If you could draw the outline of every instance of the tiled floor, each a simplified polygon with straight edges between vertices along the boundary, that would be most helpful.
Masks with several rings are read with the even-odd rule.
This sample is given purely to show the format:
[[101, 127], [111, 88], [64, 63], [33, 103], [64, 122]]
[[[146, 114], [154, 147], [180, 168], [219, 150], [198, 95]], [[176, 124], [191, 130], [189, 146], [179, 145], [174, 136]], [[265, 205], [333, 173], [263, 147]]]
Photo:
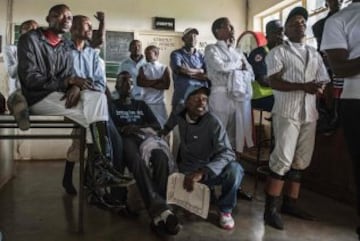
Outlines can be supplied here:
[[[61, 184], [64, 162], [27, 162], [18, 164], [18, 172], [17, 177], [0, 190], [0, 230], [4, 236], [2, 241], [71, 241], [75, 240], [98, 241], [147, 241], [160, 240], [189, 241], [208, 241], [223, 240], [227, 241], [244, 240], [254, 241], [267, 240], [279, 241], [283, 240], [332, 241], [330, 240], [346, 241], [357, 240], [354, 230], [356, 226], [356, 214], [355, 209], [309, 191], [304, 190], [302, 194], [301, 205], [318, 217], [317, 221], [312, 222], [299, 220], [291, 217], [284, 216], [285, 230], [280, 231], [264, 226], [262, 218], [264, 201], [260, 190], [258, 200], [249, 201], [239, 200], [237, 208], [234, 212], [236, 227], [233, 231], [227, 231], [220, 229], [217, 225], [217, 217], [215, 212], [210, 212], [208, 220], [204, 220], [191, 216], [179, 214], [183, 227], [182, 231], [177, 236], [165, 238], [157, 236], [149, 229], [149, 219], [144, 209], [139, 217], [134, 219], [124, 218], [115, 213], [111, 213], [89, 205], [85, 206], [85, 233], [81, 235], [76, 233], [77, 215], [77, 198], [72, 198], [64, 194]], [[252, 189], [252, 177], [247, 177], [243, 185], [245, 189]], [[136, 202], [131, 203], [136, 206]]]

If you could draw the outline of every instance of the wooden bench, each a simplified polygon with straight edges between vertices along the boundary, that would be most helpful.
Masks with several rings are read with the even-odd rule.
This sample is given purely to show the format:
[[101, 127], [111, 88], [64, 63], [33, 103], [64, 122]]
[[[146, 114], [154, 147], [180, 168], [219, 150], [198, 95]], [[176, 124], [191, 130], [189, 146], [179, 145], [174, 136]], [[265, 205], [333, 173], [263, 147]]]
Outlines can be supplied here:
[[[0, 132], [0, 140], [3, 139], [79, 139], [80, 143], [80, 180], [79, 184], [78, 205], [78, 228], [79, 234], [83, 232], [84, 201], [84, 155], [86, 140], [86, 129], [81, 126], [75, 122], [69, 119], [62, 116], [43, 116], [32, 115], [30, 118], [30, 129], [50, 129], [48, 133], [44, 134], [39, 134], [30, 132], [7, 134]], [[0, 115], [0, 129], [19, 128], [13, 116], [9, 115]], [[52, 129], [79, 129], [79, 134], [74, 134], [72, 131], [68, 134], [63, 134], [54, 133], [50, 131]]]

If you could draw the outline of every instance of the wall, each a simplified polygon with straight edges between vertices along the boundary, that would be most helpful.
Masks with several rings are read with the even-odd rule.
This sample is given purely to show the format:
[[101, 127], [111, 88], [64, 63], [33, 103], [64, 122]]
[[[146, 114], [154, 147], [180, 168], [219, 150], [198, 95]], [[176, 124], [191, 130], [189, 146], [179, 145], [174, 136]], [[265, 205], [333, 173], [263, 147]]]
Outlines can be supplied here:
[[[86, 15], [90, 17], [96, 29], [98, 24], [93, 16], [96, 11], [104, 11], [106, 15], [106, 29], [110, 30], [133, 31], [139, 33], [152, 30], [152, 18], [156, 16], [175, 18], [175, 32], [181, 32], [188, 27], [197, 27], [200, 33], [198, 41], [209, 43], [216, 41], [211, 32], [211, 25], [214, 20], [219, 17], [226, 16], [231, 19], [238, 36], [245, 28], [245, 0], [199, 0], [195, 1], [191, 0], [181, 0], [177, 1], [155, 0], [151, 1], [145, 0], [126, 0], [118, 1], [108, 0], [96, 1], [87, 1], [83, 0], [73, 1], [65, 0], [61, 2], [69, 5], [73, 13]], [[45, 16], [46, 16], [50, 7], [60, 2], [56, 0], [12, 0], [13, 4], [12, 21], [10, 21], [12, 25], [19, 24], [23, 21], [29, 19], [34, 19], [41, 25], [46, 26]], [[27, 141], [19, 141], [17, 145], [16, 157], [21, 159], [64, 158], [68, 141], [61, 144], [37, 141], [26, 145]], [[6, 12], [6, 8], [3, 8], [9, 0], [0, 0], [0, 34], [5, 35]], [[0, 77], [5, 76], [3, 67], [0, 61]], [[44, 145], [48, 148], [37, 148]], [[51, 154], [46, 150], [52, 150]]]

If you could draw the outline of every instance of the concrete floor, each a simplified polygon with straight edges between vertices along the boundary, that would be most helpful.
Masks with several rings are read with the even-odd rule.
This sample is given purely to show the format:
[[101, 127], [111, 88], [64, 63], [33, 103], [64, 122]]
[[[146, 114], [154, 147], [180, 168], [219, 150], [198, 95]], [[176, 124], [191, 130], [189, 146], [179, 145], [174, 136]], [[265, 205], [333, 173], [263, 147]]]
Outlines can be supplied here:
[[[17, 165], [17, 177], [0, 190], [0, 230], [3, 236], [3, 241], [71, 241], [75, 240], [98, 241], [148, 241], [163, 240], [186, 241], [209, 241], [222, 240], [226, 241], [245, 240], [253, 241], [270, 240], [278, 241], [283, 240], [346, 241], [357, 240], [354, 230], [356, 226], [356, 213], [354, 208], [348, 206], [306, 190], [302, 191], [301, 205], [317, 216], [317, 221], [312, 222], [299, 220], [284, 215], [285, 231], [280, 231], [264, 226], [262, 218], [264, 202], [260, 186], [257, 200], [250, 201], [239, 200], [238, 205], [234, 212], [236, 227], [233, 231], [222, 230], [217, 225], [217, 217], [215, 211], [211, 211], [207, 220], [179, 213], [179, 217], [183, 225], [182, 231], [176, 236], [167, 238], [156, 236], [149, 228], [149, 219], [143, 208], [139, 217], [134, 219], [122, 217], [117, 214], [102, 210], [94, 206], [86, 205], [85, 210], [85, 233], [81, 235], [76, 233], [77, 215], [77, 198], [71, 198], [65, 194], [60, 184], [62, 176], [64, 163], [60, 162], [24, 162]], [[252, 184], [252, 177], [246, 177], [243, 185], [245, 189], [251, 190]], [[131, 204], [137, 206], [136, 201]]]

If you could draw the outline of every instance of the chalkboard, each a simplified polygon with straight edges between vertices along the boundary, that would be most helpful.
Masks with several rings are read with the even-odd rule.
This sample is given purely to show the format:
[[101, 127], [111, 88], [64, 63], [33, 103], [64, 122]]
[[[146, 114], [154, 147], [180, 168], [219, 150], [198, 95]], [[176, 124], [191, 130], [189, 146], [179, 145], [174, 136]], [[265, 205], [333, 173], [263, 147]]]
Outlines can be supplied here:
[[133, 32], [106, 31], [105, 57], [106, 67], [106, 73], [107, 77], [111, 77], [115, 78], [117, 73], [118, 68], [120, 63], [129, 56], [129, 46], [130, 42], [135, 38]]

